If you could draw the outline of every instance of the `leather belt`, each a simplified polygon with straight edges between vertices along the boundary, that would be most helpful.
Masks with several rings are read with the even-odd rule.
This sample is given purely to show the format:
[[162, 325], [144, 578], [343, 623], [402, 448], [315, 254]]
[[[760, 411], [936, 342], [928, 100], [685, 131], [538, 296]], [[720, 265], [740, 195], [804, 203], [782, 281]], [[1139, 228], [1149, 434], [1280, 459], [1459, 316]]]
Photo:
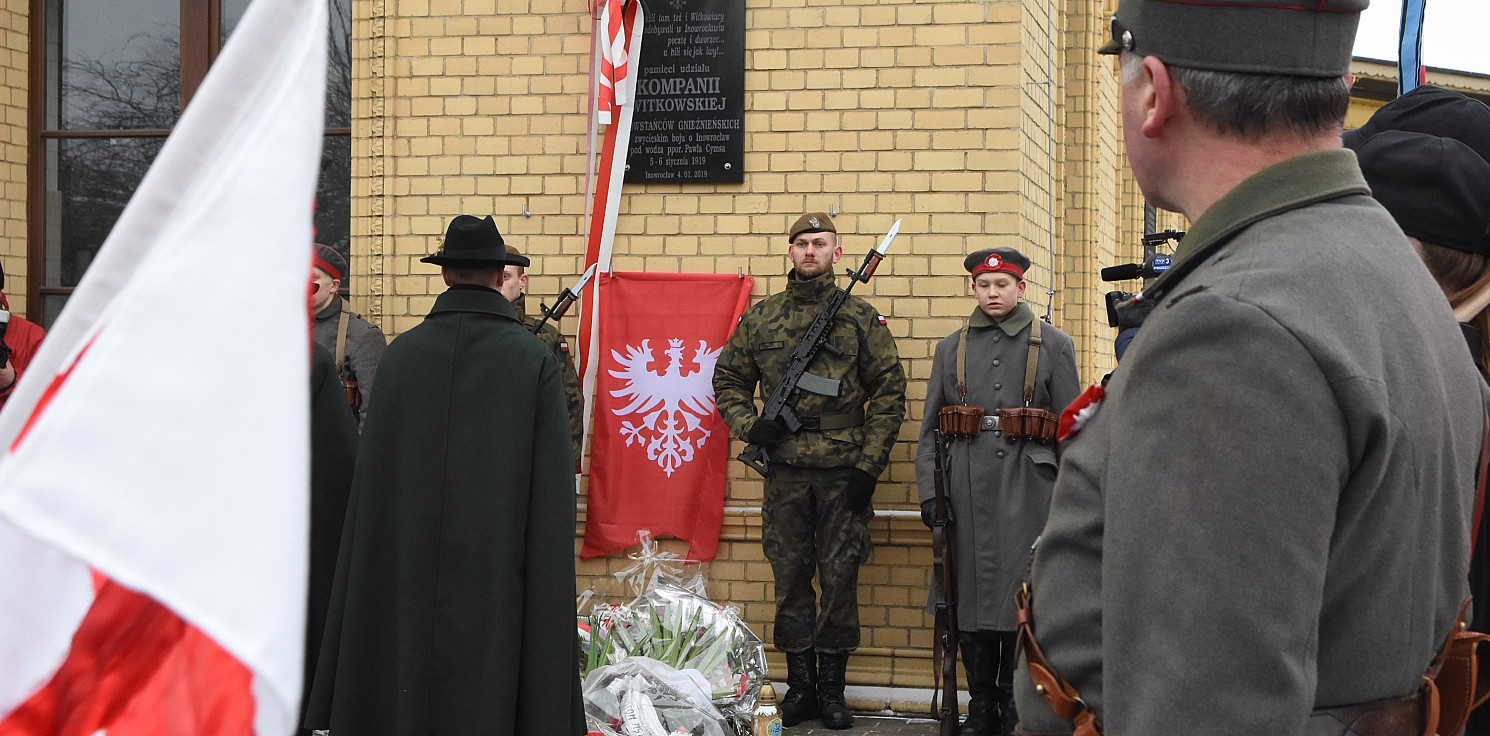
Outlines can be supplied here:
[[814, 416], [799, 417], [802, 430], [815, 431], [845, 429], [864, 425], [865, 415], [864, 409], [860, 408], [846, 413], [831, 413]]
[[[1422, 736], [1433, 733], [1439, 720], [1438, 695], [1431, 680], [1425, 679], [1425, 683], [1418, 691], [1402, 697], [1377, 700], [1355, 705], [1315, 709], [1306, 721], [1304, 736]], [[1020, 652], [1025, 658], [1031, 680], [1036, 690], [1060, 718], [1073, 723], [1073, 729], [1067, 733], [1076, 736], [1101, 736], [1103, 728], [1100, 720], [1071, 684], [1062, 678], [1048, 662], [1034, 636], [1030, 584], [1024, 583], [1016, 595], [1016, 624]], [[1016, 726], [1016, 734], [1031, 736], [1029, 732]]]

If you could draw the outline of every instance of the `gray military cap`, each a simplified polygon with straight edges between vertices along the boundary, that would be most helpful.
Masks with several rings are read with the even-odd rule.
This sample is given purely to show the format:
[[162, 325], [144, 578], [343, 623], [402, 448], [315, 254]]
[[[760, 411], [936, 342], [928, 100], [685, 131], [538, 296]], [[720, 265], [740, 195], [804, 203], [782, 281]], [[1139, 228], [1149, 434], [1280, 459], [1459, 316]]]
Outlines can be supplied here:
[[1207, 0], [1122, 0], [1111, 22], [1111, 39], [1098, 53], [1115, 54], [1125, 50], [1144, 56], [1154, 56], [1170, 65], [1201, 70], [1321, 77], [1343, 76], [1348, 70], [1360, 13], [1366, 8], [1370, 0]]

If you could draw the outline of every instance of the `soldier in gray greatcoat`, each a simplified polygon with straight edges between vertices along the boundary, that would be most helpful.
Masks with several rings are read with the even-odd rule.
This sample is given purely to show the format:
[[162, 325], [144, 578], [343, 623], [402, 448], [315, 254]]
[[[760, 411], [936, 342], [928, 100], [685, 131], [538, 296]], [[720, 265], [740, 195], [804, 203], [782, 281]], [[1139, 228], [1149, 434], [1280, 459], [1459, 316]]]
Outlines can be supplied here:
[[1366, 0], [1334, 0], [1289, 4], [1252, 0], [1209, 3], [1121, 0], [1104, 53], [1121, 53], [1123, 127], [1129, 163], [1145, 198], [1192, 221], [1170, 268], [1140, 294], [1155, 306], [1078, 433], [1066, 441], [1049, 514], [1032, 566], [1030, 628], [1021, 628], [1021, 659], [1049, 665], [1015, 673], [1022, 733], [1072, 733], [1074, 722], [1113, 736], [1169, 734], [1419, 735], [1437, 707], [1421, 684], [1466, 599], [1470, 515], [1485, 428], [1484, 389], [1444, 297], [1387, 211], [1374, 201], [1352, 153], [1339, 147], [1356, 23]]
[[1018, 719], [1012, 701], [1015, 642], [1014, 596], [1027, 570], [1030, 548], [1044, 525], [1059, 458], [1055, 441], [1041, 442], [1031, 438], [1011, 439], [992, 427], [999, 408], [1023, 406], [1029, 360], [1036, 359], [1030, 406], [1058, 413], [1080, 393], [1072, 339], [1057, 328], [1039, 321], [1023, 298], [1029, 259], [1011, 247], [976, 251], [965, 260], [977, 302], [966, 327], [947, 336], [936, 348], [925, 403], [916, 461], [918, 490], [924, 519], [929, 527], [934, 503], [934, 433], [942, 407], [959, 404], [983, 408], [988, 431], [950, 441], [946, 481], [956, 532], [955, 559], [958, 637], [970, 694], [968, 716], [958, 733], [977, 736], [1011, 734]]
[[312, 284], [316, 287], [310, 298], [314, 319], [314, 341], [332, 353], [338, 376], [347, 393], [359, 426], [365, 417], [371, 397], [378, 367], [388, 342], [381, 330], [351, 310], [338, 293], [348, 272], [347, 262], [338, 252], [326, 245], [316, 244], [313, 250]]

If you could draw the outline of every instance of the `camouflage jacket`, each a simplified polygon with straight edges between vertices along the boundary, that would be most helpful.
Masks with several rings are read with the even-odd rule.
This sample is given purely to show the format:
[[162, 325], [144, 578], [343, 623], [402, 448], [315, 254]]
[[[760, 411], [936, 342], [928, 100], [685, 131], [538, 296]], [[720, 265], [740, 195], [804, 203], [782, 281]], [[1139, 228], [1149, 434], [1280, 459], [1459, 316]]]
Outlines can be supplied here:
[[[550, 320], [535, 334], [547, 345], [559, 361], [561, 368], [561, 377], [570, 416], [570, 424], [576, 465], [580, 463], [584, 429], [583, 421], [584, 411], [584, 399], [569, 343]], [[512, 304], [518, 316], [530, 329], [541, 320], [541, 314], [537, 316], [527, 316], [524, 307], [525, 295], [520, 295]]]
[[[841, 381], [838, 397], [831, 397], [802, 391], [792, 407], [800, 418], [863, 411], [865, 418], [861, 426], [817, 431], [804, 430], [769, 450], [770, 460], [800, 467], [856, 467], [877, 477], [886, 467], [905, 412], [906, 380], [893, 337], [883, 319], [867, 301], [852, 295], [838, 313], [828, 340], [841, 351], [841, 356], [820, 350], [807, 369], [814, 374]], [[759, 302], [746, 311], [718, 358], [713, 378], [716, 403], [734, 438], [743, 440], [759, 413], [753, 397], [758, 385], [761, 398], [769, 396], [790, 362], [790, 356], [822, 305], [838, 290], [831, 272], [811, 279], [799, 280], [793, 270], [786, 289]]]

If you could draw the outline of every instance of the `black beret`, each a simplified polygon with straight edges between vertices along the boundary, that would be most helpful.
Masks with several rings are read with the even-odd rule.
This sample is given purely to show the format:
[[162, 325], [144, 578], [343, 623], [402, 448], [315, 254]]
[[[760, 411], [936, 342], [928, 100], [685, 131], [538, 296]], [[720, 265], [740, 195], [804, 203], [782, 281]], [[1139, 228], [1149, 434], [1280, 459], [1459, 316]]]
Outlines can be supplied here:
[[1111, 38], [1098, 53], [1117, 54], [1124, 50], [1144, 56], [1154, 56], [1171, 65], [1203, 70], [1322, 77], [1343, 76], [1349, 69], [1358, 20], [1368, 0], [1311, 0], [1307, 3], [1282, 3], [1272, 0], [1122, 0], [1110, 23]]
[[1356, 151], [1362, 172], [1375, 197], [1391, 214], [1405, 233], [1427, 242], [1467, 252], [1490, 256], [1490, 164], [1468, 146], [1457, 140], [1407, 131], [1385, 131], [1370, 137]]
[[[1031, 260], [1014, 248], [1008, 247], [998, 247], [979, 250], [968, 255], [964, 261], [964, 268], [970, 273], [977, 271], [1004, 271], [1023, 279], [1031, 264]], [[996, 256], [998, 260], [990, 262], [990, 257]]]
[[1357, 129], [1343, 132], [1342, 139], [1346, 147], [1356, 149], [1367, 139], [1378, 133], [1393, 130], [1423, 133], [1443, 138], [1453, 138], [1466, 144], [1486, 160], [1490, 160], [1490, 106], [1460, 93], [1428, 85], [1422, 85], [1392, 100], [1377, 110], [1367, 122]]

